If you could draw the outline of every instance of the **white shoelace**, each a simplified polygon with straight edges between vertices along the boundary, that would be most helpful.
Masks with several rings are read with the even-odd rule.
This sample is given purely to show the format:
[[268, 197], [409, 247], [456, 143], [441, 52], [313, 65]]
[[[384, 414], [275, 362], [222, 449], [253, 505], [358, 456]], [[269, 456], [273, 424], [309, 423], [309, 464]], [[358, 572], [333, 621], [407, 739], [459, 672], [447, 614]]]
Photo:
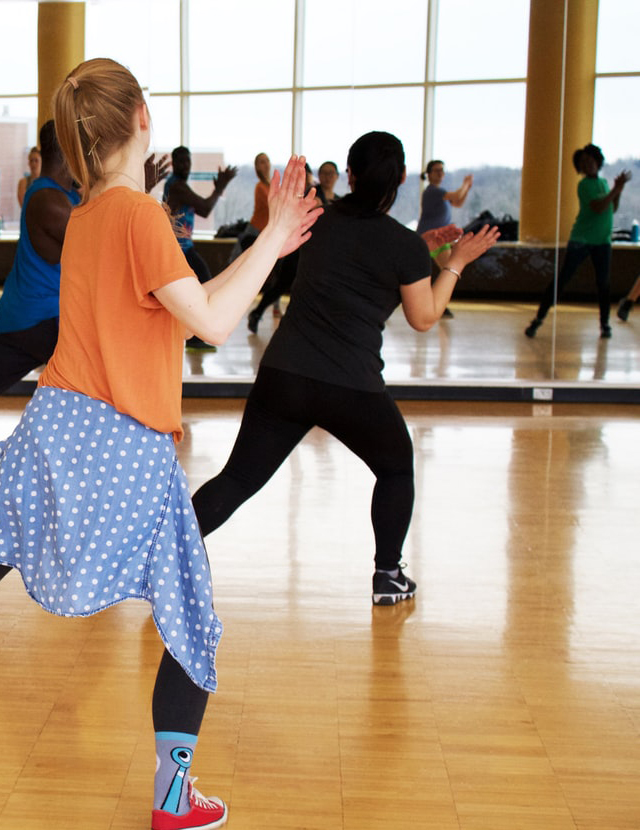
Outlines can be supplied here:
[[190, 789], [190, 801], [196, 806], [202, 809], [216, 809], [220, 808], [221, 804], [219, 800], [215, 798], [210, 798], [206, 797], [196, 789], [194, 785], [197, 780], [197, 777], [189, 777]]

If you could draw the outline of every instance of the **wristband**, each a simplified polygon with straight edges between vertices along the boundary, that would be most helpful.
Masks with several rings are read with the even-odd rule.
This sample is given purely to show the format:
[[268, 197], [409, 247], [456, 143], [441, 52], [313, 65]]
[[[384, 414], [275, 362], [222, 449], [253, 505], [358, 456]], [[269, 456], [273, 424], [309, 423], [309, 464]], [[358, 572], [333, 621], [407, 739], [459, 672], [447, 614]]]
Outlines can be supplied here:
[[447, 266], [445, 266], [440, 270], [447, 271], [448, 271], [454, 274], [457, 278], [459, 281], [461, 278], [461, 273], [455, 269], [451, 267]]

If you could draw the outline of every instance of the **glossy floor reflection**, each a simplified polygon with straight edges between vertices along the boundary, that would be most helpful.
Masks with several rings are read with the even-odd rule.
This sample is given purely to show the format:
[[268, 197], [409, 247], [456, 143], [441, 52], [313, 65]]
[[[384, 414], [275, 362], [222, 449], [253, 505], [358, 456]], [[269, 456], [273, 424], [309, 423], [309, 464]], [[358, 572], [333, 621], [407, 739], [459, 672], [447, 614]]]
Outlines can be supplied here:
[[[534, 304], [518, 302], [484, 302], [454, 301], [450, 306], [455, 318], [442, 320], [428, 333], [418, 333], [409, 328], [400, 310], [395, 312], [387, 325], [384, 342], [385, 376], [389, 384], [458, 383], [535, 381], [553, 379], [580, 383], [599, 382], [636, 386], [640, 386], [640, 308], [631, 314], [627, 323], [619, 322], [612, 308], [612, 340], [600, 340], [597, 310], [593, 305], [580, 304], [560, 305], [555, 314], [551, 313], [535, 339], [527, 339], [522, 333], [537, 309]], [[265, 347], [279, 321], [268, 310], [262, 321], [257, 335], [251, 335], [244, 322], [238, 326], [227, 343], [215, 352], [185, 353], [184, 376], [186, 381], [249, 381], [253, 379]]]
[[[194, 768], [202, 788], [230, 800], [230, 830], [285, 828], [303, 830], [636, 830], [640, 825], [640, 647], [638, 639], [638, 408], [630, 406], [411, 403], [402, 405], [415, 444], [417, 502], [404, 556], [419, 587], [416, 599], [393, 609], [370, 607], [372, 537], [368, 516], [372, 477], [366, 468], [329, 436], [315, 429], [260, 493], [208, 539], [218, 610], [226, 626], [219, 657], [220, 688], [207, 713]], [[146, 606], [132, 602], [84, 620], [61, 620], [39, 611], [13, 574], [0, 585], [1, 707], [0, 822], [1, 829], [146, 830], [154, 762], [149, 703], [160, 647]], [[179, 453], [194, 488], [223, 465], [235, 437], [242, 408], [238, 401], [185, 401], [186, 438]], [[25, 401], [0, 400], [0, 435], [7, 434]]]
[[[421, 390], [432, 387], [457, 389], [454, 398], [474, 400], [477, 388], [527, 388], [540, 382], [580, 387], [595, 392], [585, 400], [599, 400], [597, 392], [611, 387], [626, 390], [640, 399], [640, 307], [622, 324], [612, 312], [612, 340], [600, 340], [597, 313], [593, 305], [582, 304], [562, 305], [552, 312], [534, 340], [526, 338], [523, 333], [536, 308], [533, 304], [517, 302], [459, 302], [450, 303], [455, 318], [442, 320], [428, 333], [417, 333], [409, 327], [399, 309], [388, 322], [384, 338], [385, 379], [391, 387], [408, 389], [409, 393], [397, 392], [401, 398], [421, 398]], [[268, 309], [256, 335], [250, 334], [243, 319], [226, 343], [214, 351], [185, 351], [183, 364], [184, 394], [217, 397], [222, 395], [245, 396], [254, 379], [263, 351], [279, 322]], [[40, 374], [36, 370], [25, 379], [32, 383]], [[637, 399], [623, 396], [618, 399], [624, 402]], [[24, 387], [20, 392], [28, 394], [30, 390]]]

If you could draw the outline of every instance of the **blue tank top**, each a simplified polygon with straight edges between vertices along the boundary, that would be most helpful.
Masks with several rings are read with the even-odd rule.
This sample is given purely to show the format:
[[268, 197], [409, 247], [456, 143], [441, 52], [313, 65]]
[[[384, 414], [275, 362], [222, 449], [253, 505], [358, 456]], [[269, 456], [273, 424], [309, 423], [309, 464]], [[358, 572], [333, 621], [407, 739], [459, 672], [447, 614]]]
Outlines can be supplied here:
[[6, 279], [0, 301], [0, 332], [21, 331], [32, 327], [45, 320], [59, 317], [60, 264], [49, 264], [37, 254], [29, 237], [26, 220], [26, 211], [30, 200], [35, 193], [44, 189], [54, 189], [62, 191], [74, 206], [79, 203], [80, 197], [76, 190], [68, 191], [48, 177], [40, 177], [33, 182], [26, 192], [20, 218], [20, 236], [12, 268]]
[[[184, 205], [172, 213], [173, 219], [178, 223], [180, 230], [187, 233], [187, 237], [178, 237], [178, 241], [182, 250], [186, 251], [194, 246], [192, 237], [195, 218], [195, 208]], [[163, 201], [168, 203], [168, 197], [172, 184], [180, 179], [173, 173], [165, 182], [163, 194]]]

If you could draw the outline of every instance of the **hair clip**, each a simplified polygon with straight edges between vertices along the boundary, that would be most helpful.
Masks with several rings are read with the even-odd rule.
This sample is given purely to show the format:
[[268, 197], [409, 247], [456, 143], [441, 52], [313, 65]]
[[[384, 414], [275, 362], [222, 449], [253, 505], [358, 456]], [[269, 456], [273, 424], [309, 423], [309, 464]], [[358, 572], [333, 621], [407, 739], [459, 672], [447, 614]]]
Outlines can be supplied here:
[[87, 154], [87, 156], [91, 156], [96, 146], [100, 139], [100, 137], [98, 136], [89, 150]]
[[97, 117], [94, 115], [90, 115], [88, 116], [84, 116], [77, 119], [75, 119], [75, 123], [84, 123], [84, 121]]

